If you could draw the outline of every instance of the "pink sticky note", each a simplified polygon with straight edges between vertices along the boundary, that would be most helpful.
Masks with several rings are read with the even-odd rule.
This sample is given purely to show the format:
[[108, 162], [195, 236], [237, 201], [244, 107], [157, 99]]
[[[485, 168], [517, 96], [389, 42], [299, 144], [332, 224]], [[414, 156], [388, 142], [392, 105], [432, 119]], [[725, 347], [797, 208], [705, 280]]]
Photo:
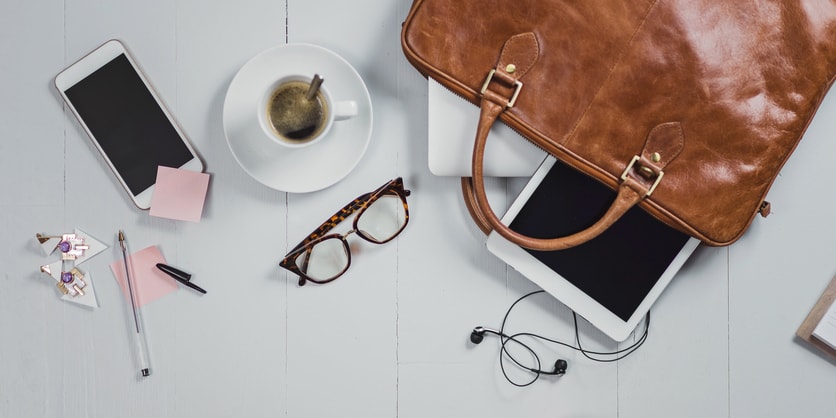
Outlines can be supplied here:
[[167, 167], [159, 166], [155, 185], [151, 201], [150, 215], [158, 217], [195, 222], [200, 222], [206, 194], [208, 189], [209, 175], [205, 173], [201, 173]]
[[[136, 295], [137, 305], [142, 306], [176, 290], [177, 282], [155, 267], [157, 263], [167, 263], [157, 246], [151, 246], [128, 256], [128, 262], [131, 269], [131, 277]], [[125, 275], [126, 271], [122, 259], [109, 265], [129, 304], [130, 302], [130, 295]]]

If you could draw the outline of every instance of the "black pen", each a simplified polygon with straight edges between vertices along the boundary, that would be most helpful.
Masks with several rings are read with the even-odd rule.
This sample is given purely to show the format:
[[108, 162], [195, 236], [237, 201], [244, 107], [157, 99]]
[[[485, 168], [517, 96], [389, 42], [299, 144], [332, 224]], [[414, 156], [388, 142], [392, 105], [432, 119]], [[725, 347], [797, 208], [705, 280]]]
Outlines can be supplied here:
[[190, 282], [191, 274], [182, 271], [176, 268], [167, 265], [162, 263], [157, 263], [156, 266], [157, 268], [176, 280], [182, 284], [187, 286], [201, 293], [206, 294], [207, 292], [203, 289], [196, 285]]

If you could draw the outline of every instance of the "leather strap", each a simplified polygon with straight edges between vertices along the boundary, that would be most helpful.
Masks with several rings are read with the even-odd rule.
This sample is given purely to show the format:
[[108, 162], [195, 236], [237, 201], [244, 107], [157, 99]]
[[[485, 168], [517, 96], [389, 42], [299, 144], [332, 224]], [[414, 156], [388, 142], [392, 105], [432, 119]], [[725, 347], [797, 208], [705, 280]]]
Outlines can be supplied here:
[[483, 170], [483, 160], [487, 134], [496, 117], [502, 108], [493, 101], [483, 99], [482, 110], [474, 150], [473, 165], [472, 190], [476, 205], [473, 210], [478, 216], [486, 221], [492, 229], [508, 240], [522, 247], [534, 250], [547, 251], [564, 249], [579, 245], [590, 240], [607, 229], [628, 210], [643, 198], [647, 189], [630, 177], [620, 185], [617, 197], [603, 217], [589, 228], [568, 236], [548, 239], [534, 238], [515, 232], [503, 224], [491, 208], [485, 192]]
[[472, 177], [461, 177], [461, 182], [462, 192], [466, 206], [471, 217], [482, 232], [487, 235], [492, 231], [492, 227], [479, 208], [475, 198], [475, 193], [473, 189], [473, 184]]
[[[664, 168], [680, 154], [684, 144], [683, 130], [678, 122], [663, 123], [652, 129], [641, 152], [630, 162], [625, 163], [626, 169], [622, 175], [616, 198], [603, 216], [588, 228], [568, 236], [553, 238], [533, 238], [516, 232], [505, 226], [491, 208], [485, 192], [483, 166], [485, 147], [490, 129], [497, 118], [514, 100], [506, 96], [510, 86], [521, 85], [518, 80], [525, 72], [507, 71], [507, 55], [522, 55], [512, 47], [525, 44], [521, 41], [523, 34], [513, 37], [506, 43], [498, 65], [486, 82], [482, 95], [480, 118], [475, 139], [472, 166], [473, 178], [462, 178], [462, 189], [469, 212], [484, 233], [488, 233], [492, 229], [508, 240], [522, 247], [534, 250], [547, 251], [565, 249], [585, 243], [604, 232], [626, 212], [653, 192], [660, 182], [664, 174]], [[500, 93], [488, 88], [495, 73], [499, 84], [505, 84], [504, 89], [500, 85]], [[529, 61], [525, 68], [526, 72], [535, 62]], [[519, 94], [519, 86], [513, 94]]]

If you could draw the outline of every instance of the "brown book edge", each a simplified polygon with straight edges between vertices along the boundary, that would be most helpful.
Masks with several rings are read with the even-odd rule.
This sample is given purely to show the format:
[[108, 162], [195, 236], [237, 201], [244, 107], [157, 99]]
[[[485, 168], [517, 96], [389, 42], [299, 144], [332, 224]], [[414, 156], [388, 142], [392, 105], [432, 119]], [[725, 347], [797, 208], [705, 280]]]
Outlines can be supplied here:
[[796, 332], [797, 336], [828, 354], [831, 358], [836, 359], [836, 350], [812, 335], [812, 332], [823, 317], [826, 311], [831, 305], [836, 297], [836, 277], [835, 275], [825, 290], [808, 315]]

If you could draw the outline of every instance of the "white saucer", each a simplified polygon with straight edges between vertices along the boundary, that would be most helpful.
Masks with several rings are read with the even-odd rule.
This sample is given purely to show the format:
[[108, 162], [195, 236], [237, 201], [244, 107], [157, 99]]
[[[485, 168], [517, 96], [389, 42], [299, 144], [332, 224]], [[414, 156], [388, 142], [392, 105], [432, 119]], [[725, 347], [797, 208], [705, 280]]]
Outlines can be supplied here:
[[[335, 53], [322, 47], [306, 44], [286, 44], [266, 50], [249, 60], [238, 72], [233, 79], [226, 94], [223, 111], [223, 122], [226, 139], [233, 156], [246, 173], [261, 183], [276, 190], [299, 193], [316, 191], [332, 185], [346, 176], [359, 162], [366, 150], [371, 137], [372, 125], [372, 108], [370, 96], [362, 79], [354, 68], [345, 60]], [[302, 148], [288, 148], [274, 142], [261, 130], [257, 116], [257, 108], [264, 90], [282, 74], [289, 73], [308, 75], [320, 74], [334, 100], [355, 100], [358, 106], [358, 115], [350, 119], [336, 122], [325, 138], [310, 146]]]

